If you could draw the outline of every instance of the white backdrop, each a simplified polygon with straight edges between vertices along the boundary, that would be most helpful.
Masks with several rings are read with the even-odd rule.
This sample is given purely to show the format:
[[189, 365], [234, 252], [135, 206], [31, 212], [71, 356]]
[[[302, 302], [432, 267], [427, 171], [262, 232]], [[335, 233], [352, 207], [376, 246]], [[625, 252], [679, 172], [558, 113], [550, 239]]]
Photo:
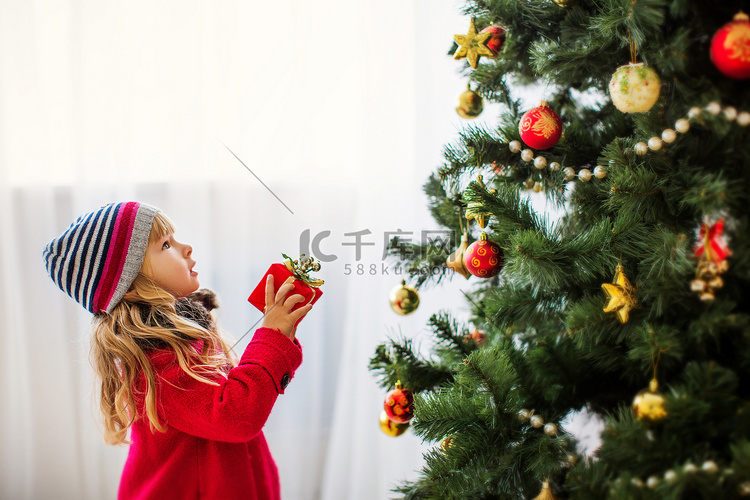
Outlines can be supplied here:
[[[461, 2], [330, 0], [223, 1], [0, 0], [0, 499], [114, 499], [126, 448], [102, 444], [88, 357], [88, 313], [52, 285], [44, 271], [41, 249], [78, 215], [112, 201], [135, 199], [159, 206], [177, 222], [179, 239], [192, 244], [203, 284], [221, 296], [220, 325], [237, 339], [260, 317], [245, 299], [269, 264], [280, 260], [280, 253], [299, 253], [302, 232], [332, 231], [320, 250], [338, 257], [323, 266], [324, 296], [299, 330], [305, 358], [295, 380], [277, 404], [265, 430], [281, 474], [285, 499], [386, 499], [399, 480], [416, 477], [424, 448], [411, 433], [395, 439], [382, 435], [377, 424], [384, 394], [366, 367], [376, 345], [395, 333], [426, 338], [426, 318], [446, 306], [461, 315], [463, 279], [421, 293], [423, 303], [415, 314], [400, 318], [389, 309], [386, 295], [401, 278], [381, 270], [385, 232], [433, 229], [421, 186], [441, 160], [441, 150], [462, 124], [452, 107], [467, 82], [456, 72], [461, 64], [446, 55], [455, 33], [465, 33], [469, 23], [460, 13]], [[350, 233], [369, 229], [358, 261]], [[269, 189], [245, 169], [227, 148], [235, 152]], [[491, 108], [481, 118], [492, 119]]]

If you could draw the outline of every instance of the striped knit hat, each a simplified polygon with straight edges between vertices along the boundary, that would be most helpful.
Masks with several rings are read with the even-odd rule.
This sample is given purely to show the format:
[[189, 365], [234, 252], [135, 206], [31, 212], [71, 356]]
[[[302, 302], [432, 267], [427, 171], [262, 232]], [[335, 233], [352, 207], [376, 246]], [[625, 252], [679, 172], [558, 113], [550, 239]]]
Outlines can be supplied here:
[[151, 206], [135, 202], [124, 202], [117, 204], [111, 204], [80, 217], [61, 235], [46, 246], [44, 253], [47, 271], [56, 285], [93, 314], [110, 313], [123, 297], [138, 274], [144, 259], [153, 220], [159, 210]]

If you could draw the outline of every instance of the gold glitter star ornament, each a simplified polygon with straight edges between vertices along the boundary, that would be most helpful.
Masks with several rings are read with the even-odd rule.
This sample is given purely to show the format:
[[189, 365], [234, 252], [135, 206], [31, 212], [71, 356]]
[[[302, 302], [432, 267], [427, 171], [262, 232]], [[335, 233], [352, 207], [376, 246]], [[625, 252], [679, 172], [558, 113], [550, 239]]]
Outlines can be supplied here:
[[494, 57], [494, 53], [488, 48], [486, 44], [491, 37], [493, 33], [489, 31], [480, 33], [477, 32], [474, 19], [472, 17], [469, 30], [466, 35], [454, 35], [454, 40], [460, 46], [454, 55], [454, 59], [458, 60], [466, 57], [471, 66], [476, 69], [480, 56]]
[[636, 297], [637, 287], [632, 286], [630, 282], [625, 275], [621, 264], [618, 264], [614, 278], [612, 283], [606, 283], [602, 284], [602, 288], [608, 297], [608, 301], [603, 310], [605, 313], [616, 312], [618, 319], [622, 324], [627, 323], [629, 316], [629, 312], [636, 307], [638, 303]]

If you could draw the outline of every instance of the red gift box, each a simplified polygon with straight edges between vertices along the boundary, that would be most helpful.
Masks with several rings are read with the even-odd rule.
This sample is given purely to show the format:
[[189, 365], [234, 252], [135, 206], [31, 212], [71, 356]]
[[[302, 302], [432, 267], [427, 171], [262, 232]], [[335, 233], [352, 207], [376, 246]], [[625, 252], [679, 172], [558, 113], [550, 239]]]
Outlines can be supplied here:
[[285, 296], [288, 298], [296, 294], [302, 295], [305, 300], [295, 304], [292, 310], [295, 310], [308, 304], [313, 304], [321, 297], [323, 292], [318, 286], [324, 283], [323, 281], [310, 278], [306, 275], [307, 268], [300, 269], [296, 266], [297, 262], [287, 258], [286, 264], [275, 263], [271, 265], [251, 294], [248, 298], [249, 302], [261, 311], [265, 313], [265, 297], [266, 281], [269, 274], [273, 275], [274, 279], [274, 295], [278, 292], [279, 288], [284, 284], [288, 282], [292, 283], [294, 288]]

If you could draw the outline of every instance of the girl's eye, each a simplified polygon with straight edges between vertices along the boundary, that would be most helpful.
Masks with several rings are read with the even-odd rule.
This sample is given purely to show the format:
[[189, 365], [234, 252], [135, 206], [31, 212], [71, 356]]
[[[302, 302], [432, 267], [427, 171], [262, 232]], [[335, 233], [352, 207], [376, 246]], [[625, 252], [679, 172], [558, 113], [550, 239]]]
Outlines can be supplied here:
[[162, 245], [162, 250], [165, 250], [171, 248], [171, 246], [169, 242], [164, 242], [163, 247]]

